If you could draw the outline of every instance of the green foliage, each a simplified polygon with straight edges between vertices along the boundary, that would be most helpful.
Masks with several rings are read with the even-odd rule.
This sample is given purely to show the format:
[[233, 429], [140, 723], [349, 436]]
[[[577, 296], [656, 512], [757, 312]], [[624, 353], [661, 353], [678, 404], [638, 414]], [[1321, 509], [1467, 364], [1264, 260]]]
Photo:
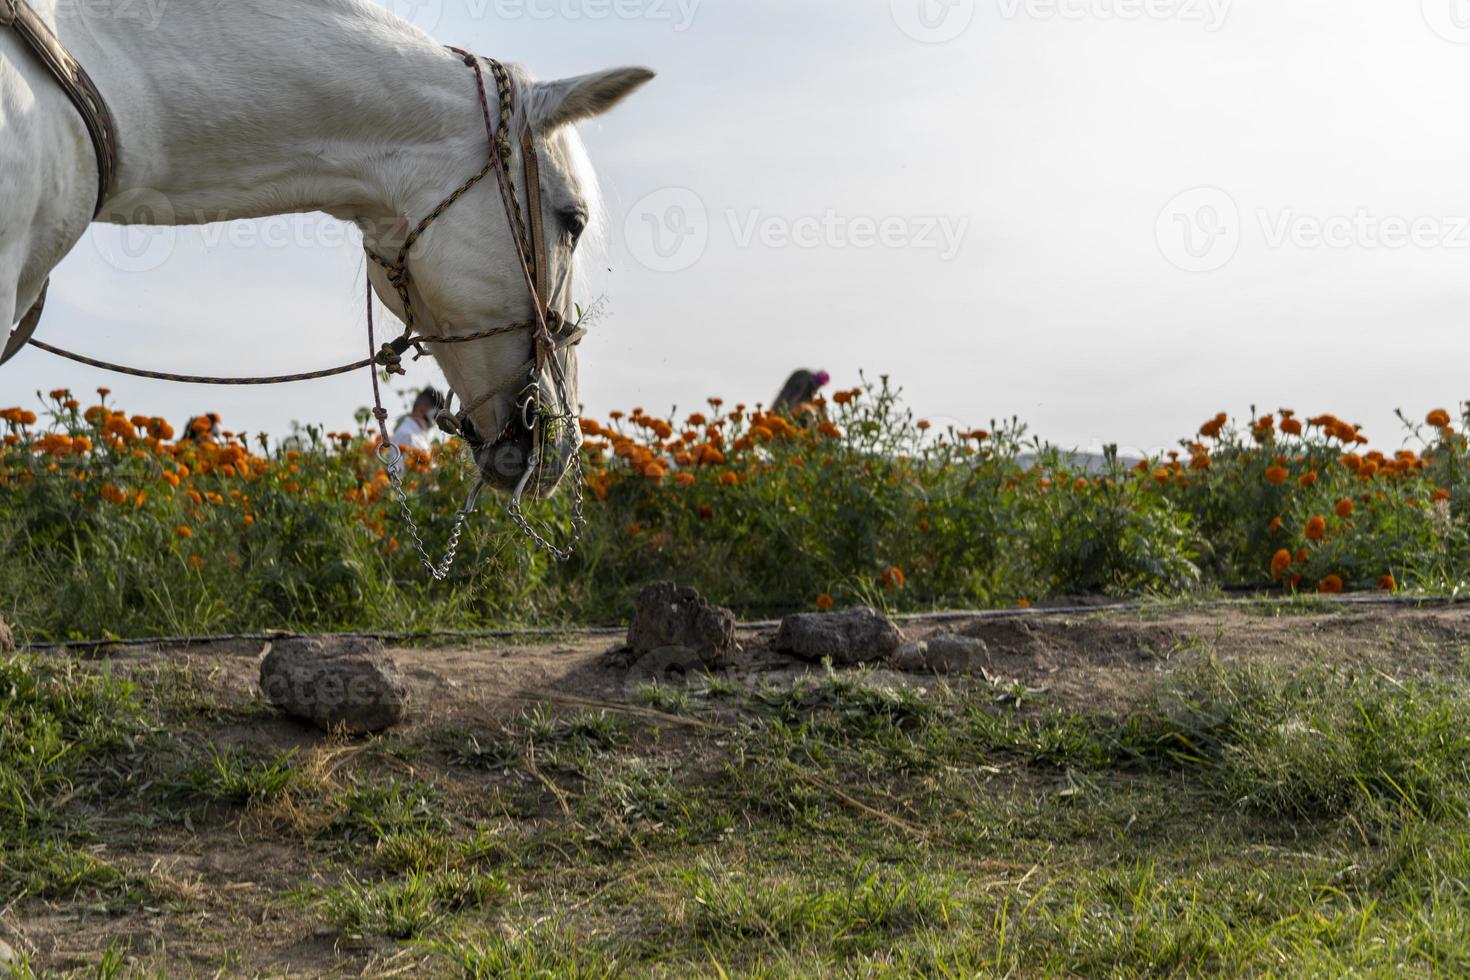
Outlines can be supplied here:
[[[984, 431], [940, 430], [914, 418], [885, 377], [789, 418], [712, 400], [707, 411], [586, 421], [587, 526], [571, 562], [555, 564], [522, 537], [499, 507], [485, 505], [470, 522], [451, 578], [441, 585], [426, 577], [366, 430], [329, 434], [308, 426], [277, 445], [264, 437], [175, 442], [163, 420], [125, 416], [105, 403], [83, 410], [62, 391], [45, 400], [44, 424], [15, 408], [0, 413], [7, 441], [0, 449], [0, 612], [29, 639], [288, 628], [304, 630], [418, 629], [622, 620], [633, 592], [653, 579], [675, 579], [750, 617], [826, 604], [874, 603], [899, 611], [955, 606], [984, 607], [1083, 595], [1180, 595], [1223, 587], [1459, 589], [1470, 577], [1470, 447], [1453, 429], [1409, 427], [1418, 448], [1388, 455], [1366, 452], [1355, 429], [1327, 416], [1304, 422], [1284, 412], [1237, 427], [1217, 418], [1178, 452], [1134, 464], [1109, 451], [1088, 459], [1041, 444], [1015, 419]], [[474, 473], [457, 442], [409, 459], [405, 487], [430, 551], [445, 547], [449, 516], [469, 492]], [[537, 523], [568, 526], [569, 494], [531, 506]]]

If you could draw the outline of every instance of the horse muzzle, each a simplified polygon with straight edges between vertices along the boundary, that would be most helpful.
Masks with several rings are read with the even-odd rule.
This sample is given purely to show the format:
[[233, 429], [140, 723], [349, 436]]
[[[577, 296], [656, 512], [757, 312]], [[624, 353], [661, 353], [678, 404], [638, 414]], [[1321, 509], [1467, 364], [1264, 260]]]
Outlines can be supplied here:
[[485, 483], [494, 490], [520, 497], [546, 498], [552, 495], [570, 470], [581, 445], [581, 437], [577, 426], [568, 419], [550, 414], [533, 394], [518, 404], [510, 421], [495, 440], [489, 442], [480, 437], [469, 420], [465, 419], [463, 435], [470, 445]]

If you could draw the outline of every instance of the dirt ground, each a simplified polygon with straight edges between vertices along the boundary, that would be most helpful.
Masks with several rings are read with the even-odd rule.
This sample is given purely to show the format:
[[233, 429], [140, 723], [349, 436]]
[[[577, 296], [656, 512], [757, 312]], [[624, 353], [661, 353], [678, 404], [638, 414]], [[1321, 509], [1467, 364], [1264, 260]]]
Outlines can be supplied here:
[[[178, 966], [178, 975], [361, 976], [418, 975], [427, 954], [390, 946], [355, 946], [281, 896], [303, 887], [333, 882], [312, 851], [251, 826], [248, 816], [199, 829], [160, 821], [154, 833], [115, 836], [99, 825], [95, 856], [176, 891], [178, 902], [121, 911], [31, 901], [18, 908], [0, 908], [0, 934], [49, 970], [74, 970], [95, 965], [99, 952], [118, 940]], [[1158, 610], [1023, 616], [904, 626], [910, 640], [952, 630], [985, 640], [990, 652], [985, 672], [992, 681], [1022, 684], [1058, 704], [1117, 710], [1148, 693], [1159, 676], [1210, 657], [1226, 663], [1268, 659], [1292, 663], [1327, 662], [1400, 676], [1417, 674], [1462, 675], [1470, 662], [1470, 607], [1335, 607], [1287, 604], [1218, 608], [1163, 607]], [[519, 644], [403, 648], [392, 650], [411, 686], [412, 718], [392, 736], [408, 742], [446, 728], [486, 732], [538, 702], [588, 707], [627, 704], [649, 676], [609, 655], [617, 638], [598, 635]], [[106, 657], [119, 669], [185, 668], [220, 706], [257, 704], [260, 643], [232, 642], [204, 646], [108, 650]], [[209, 739], [272, 751], [298, 748], [329, 776], [372, 741], [334, 743], [309, 725], [258, 712], [236, 716], [225, 711]], [[739, 683], [778, 681], [823, 668], [771, 652], [774, 631], [741, 631], [742, 655], [721, 673]], [[494, 794], [499, 781], [516, 779], [517, 773], [455, 771], [456, 792]], [[396, 769], [401, 779], [443, 780], [444, 769], [387, 752], [375, 760]], [[876, 680], [932, 684], [935, 678], [893, 673], [878, 665]], [[222, 950], [240, 958], [221, 966]]]

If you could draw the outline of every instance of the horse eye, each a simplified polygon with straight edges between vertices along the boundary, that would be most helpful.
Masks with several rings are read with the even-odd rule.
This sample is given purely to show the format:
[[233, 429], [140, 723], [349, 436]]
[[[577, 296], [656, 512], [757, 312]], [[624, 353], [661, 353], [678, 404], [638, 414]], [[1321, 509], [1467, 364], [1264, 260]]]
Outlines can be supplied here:
[[588, 216], [580, 210], [568, 210], [561, 212], [560, 217], [565, 231], [571, 241], [574, 245], [585, 231], [588, 223]]

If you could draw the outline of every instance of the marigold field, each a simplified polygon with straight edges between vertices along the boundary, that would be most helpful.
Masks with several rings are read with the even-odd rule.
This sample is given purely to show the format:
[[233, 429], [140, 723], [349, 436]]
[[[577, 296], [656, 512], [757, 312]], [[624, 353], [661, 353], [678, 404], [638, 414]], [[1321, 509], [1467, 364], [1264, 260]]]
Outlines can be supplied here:
[[[1408, 447], [1374, 451], [1359, 428], [1330, 415], [1306, 417], [1289, 410], [1237, 420], [1218, 414], [1166, 456], [1130, 465], [1109, 454], [1100, 472], [1032, 439], [1018, 420], [966, 432], [914, 418], [886, 379], [844, 390], [790, 418], [713, 398], [695, 411], [614, 413], [606, 420], [584, 419], [588, 527], [572, 561], [559, 565], [533, 551], [492, 500], [472, 519], [449, 582], [432, 584], [410, 545], [362, 413], [347, 432], [303, 428], [285, 440], [227, 431], [218, 439], [117, 405], [105, 388], [86, 397], [53, 390], [32, 406], [0, 410], [0, 612], [27, 639], [197, 633], [247, 629], [417, 629], [620, 620], [633, 590], [652, 579], [672, 577], [749, 616], [870, 601], [896, 610], [1005, 606], [1087, 595], [1173, 595], [1240, 589], [1337, 592], [1359, 590], [1455, 591], [1470, 574], [1465, 503], [1470, 481], [1465, 419], [1436, 408], [1420, 423], [1405, 419]], [[454, 441], [408, 459], [407, 489], [427, 544], [436, 554], [473, 475], [462, 449]], [[538, 521], [566, 526], [566, 494], [533, 508]]]

